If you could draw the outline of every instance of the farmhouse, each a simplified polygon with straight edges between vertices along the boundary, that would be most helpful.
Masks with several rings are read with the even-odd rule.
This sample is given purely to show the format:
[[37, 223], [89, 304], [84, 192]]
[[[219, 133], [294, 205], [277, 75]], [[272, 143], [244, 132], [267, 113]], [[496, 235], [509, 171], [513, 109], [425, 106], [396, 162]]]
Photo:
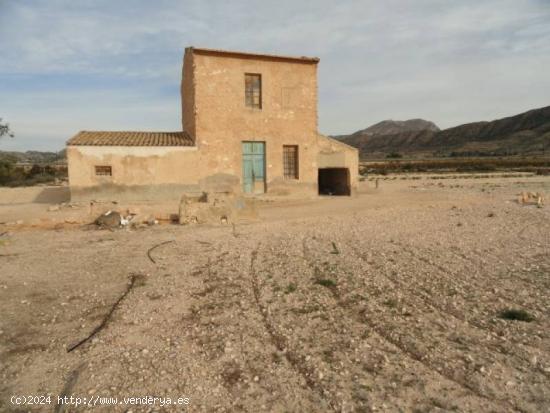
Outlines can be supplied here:
[[182, 112], [182, 130], [173, 132], [81, 131], [67, 142], [68, 172], [72, 200], [97, 199], [148, 200], [179, 199], [183, 193], [206, 191], [244, 194], [299, 195], [350, 195], [355, 191], [358, 169], [358, 153], [356, 149], [318, 133], [317, 92], [317, 72], [318, 58], [269, 55], [188, 47], [184, 53], [181, 88]]

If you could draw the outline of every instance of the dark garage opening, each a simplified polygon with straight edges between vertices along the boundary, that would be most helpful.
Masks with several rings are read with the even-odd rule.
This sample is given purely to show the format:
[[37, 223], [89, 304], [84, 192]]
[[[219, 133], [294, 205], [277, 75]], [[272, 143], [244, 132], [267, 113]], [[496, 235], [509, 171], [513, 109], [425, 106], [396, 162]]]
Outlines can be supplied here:
[[324, 168], [318, 170], [318, 181], [319, 195], [337, 195], [350, 196], [350, 189], [349, 170], [346, 168]]

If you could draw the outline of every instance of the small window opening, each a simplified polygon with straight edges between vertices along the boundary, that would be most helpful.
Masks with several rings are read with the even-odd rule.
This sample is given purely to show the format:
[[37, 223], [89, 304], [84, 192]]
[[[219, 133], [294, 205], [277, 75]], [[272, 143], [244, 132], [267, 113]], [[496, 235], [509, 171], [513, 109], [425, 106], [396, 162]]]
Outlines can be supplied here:
[[261, 80], [261, 74], [245, 74], [245, 102], [246, 106], [252, 108], [261, 109], [262, 105]]
[[283, 156], [284, 178], [287, 179], [299, 179], [299, 175], [298, 152], [298, 145], [283, 145]]
[[98, 176], [112, 176], [112, 167], [110, 166], [95, 166], [95, 175]]

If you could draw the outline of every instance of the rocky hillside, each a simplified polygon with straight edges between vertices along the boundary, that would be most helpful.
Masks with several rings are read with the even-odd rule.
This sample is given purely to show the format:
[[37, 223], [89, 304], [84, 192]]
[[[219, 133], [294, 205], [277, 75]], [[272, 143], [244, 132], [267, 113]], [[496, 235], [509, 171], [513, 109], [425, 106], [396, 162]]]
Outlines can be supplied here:
[[66, 163], [66, 152], [64, 148], [62, 151], [56, 152], [27, 151], [26, 152], [8, 151], [0, 151], [0, 160], [7, 160], [19, 163], [40, 164]]
[[435, 124], [421, 119], [415, 119], [407, 121], [384, 121], [350, 135], [337, 137], [342, 141], [355, 147], [359, 148], [362, 157], [383, 157], [391, 153], [398, 153], [406, 155], [471, 156], [496, 155], [531, 154], [550, 152], [550, 106], [533, 110], [514, 116], [488, 122], [478, 122], [466, 124], [440, 131]]
[[432, 122], [421, 119], [409, 119], [411, 120], [402, 121], [386, 120], [373, 125], [363, 130], [361, 130], [353, 134], [354, 135], [366, 136], [385, 135], [390, 135], [406, 132], [427, 130], [436, 132], [441, 130]]

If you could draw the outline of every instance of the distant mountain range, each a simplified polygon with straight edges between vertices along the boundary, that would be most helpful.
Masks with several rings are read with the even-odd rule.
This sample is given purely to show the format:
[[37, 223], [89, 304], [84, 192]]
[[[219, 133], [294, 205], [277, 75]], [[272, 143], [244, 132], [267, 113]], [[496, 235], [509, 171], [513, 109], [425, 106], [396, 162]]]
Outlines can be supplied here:
[[[335, 138], [359, 149], [362, 159], [393, 157], [400, 155], [410, 157], [453, 156], [550, 155], [550, 105], [517, 115], [496, 120], [470, 123], [442, 130], [437, 127], [435, 123], [421, 119], [414, 119], [403, 121], [386, 120], [348, 135], [332, 136]], [[43, 152], [37, 151], [15, 152], [0, 151], [0, 160], [9, 159], [22, 163], [38, 164], [55, 163], [66, 163], [65, 150], [58, 152]]]
[[359, 149], [361, 158], [379, 158], [399, 154], [407, 156], [477, 156], [500, 155], [533, 154], [550, 154], [550, 106], [532, 110], [521, 114], [488, 122], [487, 121], [471, 123], [441, 130], [432, 122], [421, 119], [413, 119], [405, 121], [386, 120], [349, 135], [333, 136], [341, 141]]
[[66, 152], [63, 148], [63, 150], [56, 152], [27, 151], [26, 152], [8, 151], [0, 151], [0, 160], [9, 160], [14, 161], [18, 163], [29, 164], [43, 164], [62, 163], [66, 163]]

